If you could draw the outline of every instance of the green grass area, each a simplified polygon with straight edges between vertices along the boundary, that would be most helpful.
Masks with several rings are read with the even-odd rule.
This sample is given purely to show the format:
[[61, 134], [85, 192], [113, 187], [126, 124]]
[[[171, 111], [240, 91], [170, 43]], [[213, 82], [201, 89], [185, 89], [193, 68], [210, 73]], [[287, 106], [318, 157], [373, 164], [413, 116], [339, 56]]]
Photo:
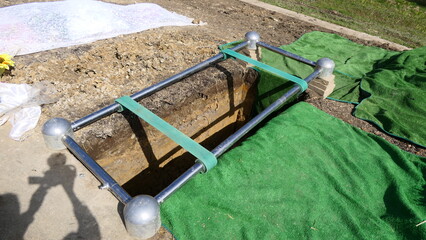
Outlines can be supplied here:
[[329, 0], [262, 0], [262, 1], [281, 7], [343, 26], [356, 30], [364, 32], [410, 47], [415, 47], [426, 46], [426, 0]]

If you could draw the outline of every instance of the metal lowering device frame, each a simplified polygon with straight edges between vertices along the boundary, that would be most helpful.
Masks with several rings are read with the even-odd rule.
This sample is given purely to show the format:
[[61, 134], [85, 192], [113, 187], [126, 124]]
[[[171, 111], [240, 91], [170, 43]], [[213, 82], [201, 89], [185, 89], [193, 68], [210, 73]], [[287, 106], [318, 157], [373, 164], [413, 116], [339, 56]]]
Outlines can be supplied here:
[[[260, 35], [256, 32], [248, 32], [245, 36], [245, 40], [232, 48], [224, 49], [218, 54], [204, 61], [173, 76], [129, 96], [125, 96], [118, 99], [112, 104], [73, 122], [60, 118], [52, 118], [43, 125], [42, 131], [45, 142], [48, 147], [55, 150], [69, 149], [81, 162], [101, 183], [100, 189], [107, 189], [121, 202], [125, 205], [123, 214], [127, 231], [131, 236], [143, 239], [149, 238], [155, 235], [161, 225], [160, 206], [166, 199], [197, 174], [206, 172], [215, 166], [218, 158], [271, 113], [278, 109], [291, 97], [306, 90], [309, 82], [318, 77], [326, 77], [332, 74], [335, 66], [334, 62], [327, 58], [322, 58], [315, 62], [260, 41]], [[277, 100], [211, 151], [209, 151], [139, 104], [138, 101], [193, 74], [225, 60], [230, 57], [240, 59], [268, 72], [295, 82], [294, 86]], [[193, 166], [185, 172], [156, 196], [141, 195], [134, 197], [130, 196], [74, 139], [74, 132], [98, 120], [114, 113], [127, 109], [156, 128], [183, 147], [197, 158]], [[259, 46], [314, 67], [314, 71], [304, 80], [252, 59], [237, 52], [243, 49], [256, 50]]]

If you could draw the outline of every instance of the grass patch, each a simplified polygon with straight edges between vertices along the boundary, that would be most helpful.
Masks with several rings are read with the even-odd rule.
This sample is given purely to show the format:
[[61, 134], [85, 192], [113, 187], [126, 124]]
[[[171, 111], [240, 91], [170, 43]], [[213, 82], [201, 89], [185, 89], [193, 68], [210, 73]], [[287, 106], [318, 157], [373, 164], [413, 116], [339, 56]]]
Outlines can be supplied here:
[[426, 0], [347, 0], [343, 1], [339, 0], [262, 0], [262, 1], [281, 7], [343, 26], [360, 31], [364, 32], [410, 47], [415, 47], [426, 46]]

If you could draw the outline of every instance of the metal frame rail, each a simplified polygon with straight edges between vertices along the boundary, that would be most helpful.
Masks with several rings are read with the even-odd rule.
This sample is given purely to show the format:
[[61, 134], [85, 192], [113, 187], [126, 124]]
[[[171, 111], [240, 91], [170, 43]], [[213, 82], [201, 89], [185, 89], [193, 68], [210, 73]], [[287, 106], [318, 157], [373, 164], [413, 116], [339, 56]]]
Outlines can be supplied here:
[[[100, 189], [107, 189], [121, 202], [125, 204], [124, 213], [125, 224], [128, 232], [132, 236], [145, 239], [155, 235], [161, 224], [159, 205], [193, 177], [199, 173], [205, 172], [205, 167], [202, 163], [198, 161], [191, 167], [162, 191], [154, 197], [144, 195], [132, 197], [90, 156], [86, 152], [73, 138], [73, 133], [86, 126], [98, 120], [121, 110], [121, 105], [116, 102], [102, 109], [86, 116], [72, 123], [62, 118], [52, 118], [43, 125], [42, 131], [45, 142], [51, 149], [58, 150], [68, 148], [82, 163], [101, 183]], [[238, 51], [244, 48], [255, 50], [259, 47], [265, 48], [282, 55], [296, 60], [311, 66], [315, 68], [313, 72], [303, 80], [308, 83], [317, 77], [325, 77], [332, 73], [334, 68], [334, 62], [327, 58], [320, 59], [316, 62], [307, 59], [260, 41], [260, 37], [258, 33], [254, 32], [248, 32], [245, 36], [245, 41], [229, 49], [233, 51]], [[300, 85], [294, 83], [294, 87], [287, 92], [277, 100], [211, 151], [214, 156], [219, 157], [224, 153], [258, 124], [271, 114], [282, 106], [287, 100], [301, 91]], [[189, 76], [224, 60], [228, 57], [222, 52], [200, 63], [154, 85], [140, 91], [130, 96], [133, 100], [138, 101]]]

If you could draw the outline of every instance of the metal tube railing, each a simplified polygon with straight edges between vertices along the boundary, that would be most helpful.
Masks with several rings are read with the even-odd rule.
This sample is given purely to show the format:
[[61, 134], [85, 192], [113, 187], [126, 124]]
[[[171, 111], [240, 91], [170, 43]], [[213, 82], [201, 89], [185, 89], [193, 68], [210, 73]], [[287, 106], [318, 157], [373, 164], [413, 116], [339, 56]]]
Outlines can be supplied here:
[[[86, 116], [72, 123], [64, 119], [58, 118], [51, 119], [44, 124], [42, 131], [46, 143], [50, 148], [58, 150], [68, 148], [82, 163], [101, 183], [100, 189], [108, 189], [118, 200], [126, 205], [128, 214], [124, 216], [127, 228], [137, 230], [128, 232], [133, 236], [142, 236], [146, 238], [147, 234], [144, 229], [147, 225], [142, 216], [150, 216], [158, 222], [160, 218], [159, 204], [163, 202], [192, 178], [196, 175], [205, 171], [204, 165], [198, 161], [162, 191], [154, 197], [144, 195], [133, 198], [93, 159], [73, 139], [73, 132], [121, 109], [120, 104], [114, 103], [100, 110]], [[258, 46], [263, 47], [277, 53], [291, 58], [311, 66], [315, 67], [315, 71], [303, 80], [308, 83], [317, 77], [325, 77], [332, 73], [334, 68], [334, 61], [324, 58], [314, 62], [284, 50], [259, 41], [260, 37], [256, 32], [247, 32], [245, 41], [230, 49], [234, 51], [238, 51], [246, 47], [253, 50]], [[211, 151], [217, 157], [222, 155], [251, 130], [272, 113], [282, 107], [286, 101], [303, 90], [298, 83], [258, 115], [252, 119], [246, 124]], [[130, 96], [133, 100], [138, 101], [191, 75], [226, 59], [225, 53], [220, 53], [208, 59], [171, 77], [138, 92]], [[153, 231], [157, 231], [160, 225], [156, 225]], [[149, 206], [141, 204], [146, 202], [150, 202]], [[140, 201], [143, 197], [144, 201]]]
[[258, 43], [257, 41], [257, 46], [263, 47], [274, 52], [288, 57], [314, 67], [316, 66], [316, 62], [312, 61], [297, 55], [290, 52], [286, 51], [282, 49], [268, 44], [260, 41]]
[[85, 152], [85, 150], [80, 147], [77, 142], [75, 142], [73, 138], [67, 135], [66, 135], [61, 139], [64, 144], [82, 163], [102, 184], [100, 187], [102, 189], [108, 189], [118, 200], [124, 204], [128, 203], [132, 198], [104, 169], [93, 159]]

